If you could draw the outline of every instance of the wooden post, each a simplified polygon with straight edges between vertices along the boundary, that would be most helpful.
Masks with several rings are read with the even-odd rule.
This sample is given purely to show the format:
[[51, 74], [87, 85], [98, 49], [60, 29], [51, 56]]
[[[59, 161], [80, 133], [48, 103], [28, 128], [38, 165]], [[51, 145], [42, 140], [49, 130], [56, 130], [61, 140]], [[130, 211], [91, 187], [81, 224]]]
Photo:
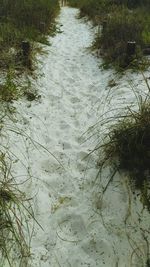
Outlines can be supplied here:
[[135, 55], [136, 49], [136, 42], [134, 41], [128, 41], [127, 46], [127, 56], [130, 57], [134, 55]]
[[99, 16], [95, 16], [95, 22], [97, 26], [97, 33], [99, 37], [101, 33], [101, 28], [100, 17]]
[[45, 22], [40, 22], [40, 23], [39, 27], [40, 25], [40, 30], [41, 32], [45, 32], [46, 26]]
[[143, 49], [143, 54], [146, 55], [150, 55], [150, 47], [147, 47]]
[[22, 41], [22, 52], [24, 57], [29, 57], [31, 49], [29, 41]]
[[107, 20], [106, 19], [104, 20], [103, 21], [102, 23], [103, 31], [106, 29], [107, 25]]
[[31, 69], [31, 61], [30, 57], [31, 53], [31, 49], [30, 42], [28, 41], [22, 41], [21, 45], [23, 58], [23, 62], [24, 66], [29, 67], [27, 68]]
[[125, 65], [127, 66], [132, 62], [133, 58], [134, 54], [135, 56], [136, 50], [136, 42], [134, 41], [128, 41], [127, 44], [126, 50], [126, 54]]

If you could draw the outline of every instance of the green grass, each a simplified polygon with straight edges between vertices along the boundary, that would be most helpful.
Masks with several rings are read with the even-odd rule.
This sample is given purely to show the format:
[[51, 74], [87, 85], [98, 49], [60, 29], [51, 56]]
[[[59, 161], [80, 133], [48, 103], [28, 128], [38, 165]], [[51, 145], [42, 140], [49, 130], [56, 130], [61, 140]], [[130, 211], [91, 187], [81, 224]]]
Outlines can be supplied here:
[[[94, 24], [100, 24], [102, 28], [101, 32], [98, 32], [95, 37], [95, 40], [93, 44], [93, 49], [101, 52], [99, 53], [104, 60], [103, 66], [108, 66], [112, 65], [118, 70], [129, 68], [139, 69], [143, 69], [150, 65], [148, 59], [143, 56], [144, 49], [150, 48], [150, 4], [148, 0], [142, 1], [133, 1], [119, 0], [121, 1], [113, 0], [83, 0], [79, 1], [75, 0], [70, 0], [69, 2], [71, 6], [76, 5], [80, 10], [80, 15], [81, 17], [85, 16], [92, 20]], [[135, 52], [133, 56], [129, 56], [127, 52], [127, 43], [131, 41], [136, 41], [136, 48]], [[105, 21], [105, 28], [103, 26]]]
[[[143, 56], [142, 51], [145, 46], [150, 44], [149, 33], [147, 29], [148, 25], [148, 18], [146, 21], [146, 14], [143, 20], [141, 11], [133, 11], [131, 14], [127, 8], [121, 8], [113, 12], [111, 16], [107, 18], [106, 25], [103, 29], [100, 35], [97, 35], [93, 45], [94, 48], [101, 50], [102, 56], [107, 64], [112, 64], [116, 67], [124, 68], [129, 67], [137, 66], [137, 69], [141, 65], [143, 60]], [[136, 48], [135, 53], [131, 56], [128, 55], [127, 50], [127, 45], [129, 41], [136, 41]]]
[[[53, 32], [57, 28], [54, 26], [55, 22], [55, 18], [59, 11], [59, 7], [58, 0], [26, 0], [28, 1], [17, 0], [13, 1], [9, 0], [6, 1], [0, 0], [1, 11], [0, 12], [0, 53], [1, 57], [0, 64], [0, 68], [9, 68], [11, 63], [15, 68], [18, 63], [17, 58], [19, 50], [21, 55], [21, 45], [22, 41], [27, 41], [31, 43], [36, 42], [47, 43], [47, 35]], [[12, 48], [14, 49], [14, 53], [12, 53]]]
[[[108, 123], [113, 122], [112, 126], [109, 126], [109, 130], [106, 135], [104, 134], [102, 143], [93, 150], [99, 151], [100, 158], [99, 161], [100, 170], [99, 173], [101, 173], [104, 168], [109, 165], [109, 166], [113, 167], [113, 173], [104, 191], [106, 191], [108, 186], [112, 180], [116, 172], [121, 172], [127, 176], [131, 185], [133, 191], [138, 189], [141, 193], [141, 201], [146, 208], [150, 211], [150, 194], [149, 190], [150, 182], [150, 96], [150, 88], [146, 78], [144, 77], [148, 90], [146, 97], [142, 98], [139, 94], [137, 97], [137, 104], [139, 108], [135, 109], [128, 107], [126, 112], [116, 116], [104, 120], [103, 124], [108, 127]], [[99, 123], [95, 126], [98, 127]]]
[[[47, 33], [51, 24], [52, 23], [53, 23], [55, 18], [58, 13], [59, 7], [58, 1], [56, 0], [28, 0], [26, 1], [16, 0], [12, 2], [11, 0], [6, 1], [0, 0], [1, 12], [1, 16], [2, 24], [7, 23], [11, 24], [11, 26], [20, 31], [21, 34], [23, 30], [27, 28], [29, 29], [24, 31], [26, 32], [26, 37], [30, 37], [28, 35], [28, 31], [31, 28], [36, 30], [38, 35], [38, 33]], [[33, 35], [34, 39], [36, 38], [34, 34]]]
[[0, 151], [0, 230], [1, 228], [0, 235], [0, 244], [1, 262], [3, 267], [7, 261], [9, 267], [17, 266], [24, 267], [28, 265], [28, 260], [30, 256], [30, 249], [31, 233], [29, 229], [29, 225], [28, 224], [29, 218], [34, 217], [32, 211], [30, 202], [27, 199], [25, 194], [20, 190], [11, 173], [11, 165], [8, 161], [7, 155]]
[[14, 72], [11, 70], [10, 69], [7, 73], [6, 79], [5, 83], [0, 85], [0, 99], [1, 101], [10, 102], [17, 99], [19, 95], [19, 90], [15, 82], [14, 81]]
[[[32, 75], [36, 67], [36, 56], [40, 51], [39, 47], [39, 43], [49, 45], [47, 38], [49, 34], [53, 34], [57, 30], [55, 22], [55, 19], [58, 14], [59, 10], [59, 4], [58, 0], [28, 0], [24, 1], [20, 0], [11, 0], [3, 1], [5, 0], [0, 0], [0, 65], [0, 69], [5, 71], [7, 73], [6, 77], [6, 81], [2, 84], [0, 84], [0, 101], [10, 102], [17, 99], [22, 93], [20, 95], [20, 86], [15, 82], [18, 78], [17, 75], [23, 73], [27, 73]], [[21, 45], [25, 42], [29, 43], [30, 48], [28, 53], [24, 53], [23, 46]]]
[[134, 103], [130, 107], [127, 102], [127, 107], [115, 107], [105, 112], [96, 124], [89, 128], [85, 135], [87, 135], [86, 141], [87, 140], [93, 139], [97, 144], [93, 150], [88, 154], [89, 158], [92, 153], [96, 153], [98, 156], [98, 160], [97, 165], [99, 170], [95, 180], [97, 186], [99, 183], [98, 177], [100, 177], [100, 181], [102, 181], [102, 176], [105, 172], [104, 179], [109, 170], [111, 171], [105, 186], [102, 190], [103, 195], [106, 192], [108, 187], [117, 173], [126, 184], [126, 180], [128, 177], [128, 183], [131, 187], [131, 190], [134, 194], [136, 190], [140, 196], [140, 200], [145, 208], [146, 207], [150, 213], [150, 190], [149, 192], [150, 184], [150, 86], [147, 79], [143, 73], [143, 78], [147, 89], [146, 93], [144, 89], [144, 96], [141, 96], [136, 89], [131, 84], [135, 99]]
[[149, 144], [150, 136], [150, 101], [141, 103], [140, 107], [138, 111], [129, 110], [129, 111], [125, 116], [125, 118], [120, 120], [113, 128], [109, 133], [109, 142], [105, 146], [104, 150], [105, 158], [111, 161], [114, 159], [118, 161], [118, 168], [129, 172], [132, 180], [137, 187], [142, 187], [147, 178], [147, 174], [150, 170], [150, 148]]

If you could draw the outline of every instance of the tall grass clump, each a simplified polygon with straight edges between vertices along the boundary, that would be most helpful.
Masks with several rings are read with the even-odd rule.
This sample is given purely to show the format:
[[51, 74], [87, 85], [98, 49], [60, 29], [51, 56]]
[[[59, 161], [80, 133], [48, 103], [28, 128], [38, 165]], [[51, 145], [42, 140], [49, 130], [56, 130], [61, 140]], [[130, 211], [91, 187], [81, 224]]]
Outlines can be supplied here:
[[[123, 68], [131, 64], [133, 65], [140, 61], [142, 57], [142, 48], [144, 48], [146, 37], [144, 38], [144, 33], [147, 37], [145, 30], [145, 22], [139, 12], [134, 11], [130, 13], [127, 8], [122, 8], [115, 11], [109, 16], [108, 16], [105, 24], [100, 35], [97, 35], [94, 43], [94, 47], [101, 50], [101, 54], [105, 60], [107, 62]], [[135, 50], [132, 55], [128, 54], [128, 42], [135, 42], [136, 45]], [[147, 44], [149, 41], [147, 39]]]
[[79, 8], [81, 3], [81, 1], [77, 0], [69, 0], [68, 2], [71, 7], [74, 7]]
[[129, 110], [125, 117], [118, 122], [112, 129], [109, 133], [109, 142], [105, 144], [104, 148], [105, 158], [111, 161], [116, 160], [118, 165], [118, 168], [129, 172], [131, 178], [137, 187], [143, 186], [145, 181], [150, 178], [149, 176], [150, 174], [150, 101], [141, 103], [138, 111]]
[[117, 7], [126, 7], [129, 9], [134, 9], [139, 7], [141, 8], [146, 7], [146, 10], [149, 6], [150, 8], [150, 4], [149, 0], [107, 0], [68, 0], [69, 5], [71, 6], [80, 8], [80, 12], [81, 16], [87, 16], [91, 19], [94, 20], [96, 16], [102, 16], [111, 12], [111, 10], [117, 9]]
[[[130, 1], [122, 0], [82, 0], [77, 2], [76, 0], [71, 0], [68, 2], [72, 5], [75, 4], [80, 10], [80, 15], [81, 17], [85, 16], [92, 20], [95, 25], [99, 25], [101, 30], [96, 34], [95, 39], [93, 45], [93, 49], [98, 51], [98, 55], [101, 55], [104, 60], [104, 66], [114, 65], [118, 69], [123, 69], [128, 67], [144, 69], [149, 65], [149, 61], [145, 55], [150, 55], [150, 4], [148, 0], [143, 1], [139, 0], [140, 1], [128, 0]], [[135, 49], [131, 54], [128, 48], [128, 43], [132, 42], [136, 43], [135, 44]]]
[[29, 230], [29, 218], [33, 217], [31, 206], [24, 193], [20, 190], [11, 173], [11, 165], [8, 161], [6, 154], [5, 155], [1, 150], [0, 155], [0, 256], [2, 267], [7, 262], [10, 267], [17, 266], [24, 267], [28, 267], [28, 261], [30, 254], [30, 245], [31, 239], [32, 233], [31, 235], [32, 229]]
[[82, 1], [76, 0], [69, 0], [69, 5], [73, 7], [78, 7], [80, 10], [80, 17], [82, 17], [87, 16], [87, 17], [95, 22], [97, 21], [97, 18], [101, 19], [108, 13], [108, 9], [110, 11], [111, 9], [110, 0], [94, 0], [96, 1], [90, 0], [80, 0]]
[[4, 13], [4, 15], [7, 20], [11, 21], [14, 26], [18, 29], [22, 30], [26, 29], [26, 27], [30, 28], [30, 27], [42, 33], [47, 32], [48, 32], [50, 25], [53, 21], [58, 11], [58, 2], [57, 0], [51, 1], [53, 0], [31, 0], [23, 1], [19, 0], [11, 1], [10, 0], [6, 1], [1, 0], [2, 11], [2, 17]]
[[[16, 31], [20, 32], [14, 36], [14, 41], [15, 39], [19, 33], [25, 35], [24, 37], [34, 40], [38, 39], [38, 35], [43, 34], [49, 32], [51, 24], [54, 22], [54, 19], [58, 13], [59, 7], [58, 1], [56, 0], [29, 0], [25, 1], [17, 0], [13, 1], [9, 0], [5, 1], [4, 0], [0, 0], [1, 11], [0, 12], [0, 18], [2, 25], [6, 23], [8, 25], [10, 25], [10, 27], [14, 27]], [[12, 35], [10, 36], [10, 43], [13, 39]], [[31, 35], [31, 28], [33, 32], [33, 35]], [[2, 40], [5, 36], [1, 36]], [[28, 32], [29, 30], [29, 34], [28, 36]], [[9, 26], [8, 29], [9, 31]], [[7, 35], [7, 30], [6, 33]]]
[[29, 0], [25, 1], [19, 0], [13, 0], [15, 1], [10, 0], [4, 1], [5, 0], [0, 0], [0, 7], [1, 5], [0, 13], [0, 56], [1, 54], [0, 66], [1, 68], [10, 67], [10, 63], [13, 67], [18, 62], [17, 57], [21, 57], [22, 49], [21, 45], [22, 41], [27, 41], [30, 43], [36, 42], [47, 43], [47, 37], [46, 39], [47, 34], [53, 31], [55, 27], [54, 24], [54, 20], [59, 10], [59, 5], [58, 0]]
[[10, 102], [17, 99], [19, 95], [19, 88], [18, 88], [16, 83], [14, 81], [14, 74], [12, 70], [8, 70], [6, 77], [5, 83], [1, 84], [0, 85], [0, 101]]
[[150, 184], [150, 98], [149, 96], [150, 92], [150, 88], [146, 78], [144, 78], [146, 82], [149, 91], [144, 98], [137, 96], [137, 108], [127, 107], [126, 112], [123, 114], [111, 117], [111, 118], [108, 117], [104, 123], [108, 126], [110, 121], [114, 120], [113, 124], [109, 126], [109, 129], [106, 135], [104, 133], [103, 142], [94, 149], [100, 151], [100, 156], [99, 165], [100, 167], [100, 173], [108, 165], [113, 167], [114, 171], [110, 181], [112, 180], [117, 171], [124, 173], [128, 177], [131, 184], [131, 188], [134, 190], [141, 190], [141, 201], [148, 209], [150, 212], [150, 190], [149, 192]]

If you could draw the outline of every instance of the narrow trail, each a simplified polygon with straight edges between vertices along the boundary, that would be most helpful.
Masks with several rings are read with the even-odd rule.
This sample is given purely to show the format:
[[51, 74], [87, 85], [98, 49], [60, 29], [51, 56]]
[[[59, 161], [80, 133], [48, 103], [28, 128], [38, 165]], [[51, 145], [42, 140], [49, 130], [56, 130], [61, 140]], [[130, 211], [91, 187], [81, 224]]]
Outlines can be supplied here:
[[[82, 159], [89, 153], [89, 147], [85, 144], [81, 145], [82, 141], [80, 137], [91, 125], [97, 121], [97, 115], [94, 106], [96, 102], [100, 101], [101, 93], [107, 85], [109, 73], [100, 74], [99, 63], [91, 53], [87, 50], [92, 43], [94, 34], [91, 28], [83, 21], [79, 21], [76, 17], [79, 11], [66, 7], [62, 9], [59, 19], [61, 33], [58, 33], [54, 38], [50, 40], [51, 44], [43, 66], [44, 77], [39, 80], [40, 84], [43, 101], [38, 113], [35, 106], [35, 113], [32, 106], [33, 125], [29, 134], [48, 149], [58, 158], [65, 169], [61, 168], [57, 162], [47, 154], [47, 158], [43, 156], [30, 163], [33, 170], [38, 170], [32, 174], [39, 178], [39, 166], [37, 164], [41, 166], [40, 175], [43, 185], [43, 189], [41, 189], [41, 181], [38, 197], [37, 208], [40, 215], [44, 210], [44, 216], [41, 223], [41, 215], [40, 218], [40, 223], [46, 226], [45, 244], [43, 238], [43, 233], [39, 236], [40, 244], [42, 239], [45, 247], [44, 252], [45, 263], [41, 263], [41, 267], [50, 266], [62, 266], [66, 267], [89, 266], [99, 266], [100, 261], [98, 252], [89, 252], [95, 249], [96, 244], [92, 236], [94, 233], [89, 236], [87, 223], [93, 215], [93, 210], [91, 210], [91, 199], [88, 204], [89, 195], [83, 189], [85, 174], [88, 162]], [[89, 178], [95, 178], [97, 172], [94, 168], [96, 164], [93, 164]], [[34, 262], [40, 262], [40, 254]], [[32, 151], [33, 157], [30, 155], [35, 160], [36, 153]], [[35, 115], [42, 120], [34, 120]], [[44, 121], [44, 126], [40, 124]], [[90, 242], [94, 244], [90, 247]], [[41, 255], [41, 246], [39, 249]]]
[[[122, 208], [123, 204], [127, 208], [128, 200], [126, 192], [119, 191], [112, 197], [112, 187], [108, 192], [108, 196], [104, 204], [104, 211], [106, 218], [105, 226], [100, 214], [100, 208], [99, 189], [94, 193], [92, 182], [95, 178], [97, 173], [96, 163], [96, 156], [92, 155], [90, 162], [85, 158], [93, 146], [89, 147], [89, 143], [82, 143], [82, 134], [92, 125], [97, 122], [99, 115], [99, 110], [104, 103], [103, 97], [106, 91], [107, 84], [112, 75], [112, 71], [103, 71], [99, 69], [100, 62], [87, 50], [93, 41], [94, 33], [90, 24], [76, 18], [78, 11], [64, 6], [61, 11], [58, 21], [61, 32], [54, 37], [50, 38], [51, 46], [47, 48], [47, 54], [40, 57], [44, 74], [35, 85], [42, 98], [38, 102], [34, 102], [30, 105], [21, 101], [16, 103], [18, 114], [22, 114], [22, 118], [13, 126], [23, 130], [24, 137], [17, 136], [13, 132], [9, 139], [11, 150], [21, 161], [15, 163], [14, 175], [22, 177], [26, 174], [32, 177], [26, 186], [26, 193], [35, 197], [35, 216], [44, 229], [44, 232], [35, 224], [35, 234], [31, 245], [32, 257], [31, 267], [97, 267], [129, 267], [129, 261], [131, 253], [125, 227], [123, 225], [123, 219], [127, 214]], [[119, 96], [123, 93], [116, 90], [115, 94]], [[58, 161], [50, 154], [51, 153], [56, 157]]]

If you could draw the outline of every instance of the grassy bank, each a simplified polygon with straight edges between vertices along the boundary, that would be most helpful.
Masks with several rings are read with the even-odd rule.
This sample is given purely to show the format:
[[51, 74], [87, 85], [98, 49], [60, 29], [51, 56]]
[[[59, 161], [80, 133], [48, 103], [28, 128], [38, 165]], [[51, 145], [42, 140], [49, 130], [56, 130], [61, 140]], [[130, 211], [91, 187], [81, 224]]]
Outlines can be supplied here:
[[[150, 4], [148, 0], [142, 1], [133, 1], [101, 0], [83, 0], [79, 1], [75, 0], [70, 0], [69, 2], [71, 6], [79, 7], [81, 17], [86, 16], [96, 25], [101, 25], [100, 28], [101, 29], [97, 34], [94, 41], [93, 48], [99, 51], [98, 55], [99, 54], [103, 57], [105, 66], [113, 65], [117, 68], [133, 67], [142, 69], [146, 67], [150, 64], [145, 56], [150, 54]], [[129, 47], [132, 42], [132, 46], [131, 50]]]
[[[139, 193], [141, 203], [142, 203], [144, 208], [146, 207], [150, 213], [150, 190], [149, 192], [150, 184], [150, 127], [150, 86], [147, 78], [143, 75], [147, 91], [143, 97], [139, 92], [139, 88], [133, 87], [132, 91], [136, 97], [134, 101], [130, 106], [128, 102], [126, 107], [120, 109], [118, 106], [110, 111], [105, 112], [96, 124], [89, 128], [89, 138], [95, 138], [96, 133], [99, 131], [99, 135], [96, 146], [90, 154], [98, 151], [98, 163], [99, 169], [98, 176], [99, 174], [101, 179], [105, 171], [107, 174], [107, 168], [109, 167], [111, 171], [108, 177], [108, 182], [103, 192], [105, 192], [112, 181], [116, 174], [119, 174], [120, 180], [127, 181], [133, 194]], [[93, 133], [91, 135], [91, 129], [93, 129]], [[115, 110], [116, 114], [112, 115]]]
[[[12, 114], [15, 110], [7, 103], [18, 99], [18, 97], [24, 95], [30, 102], [37, 97], [31, 90], [30, 92], [31, 86], [30, 81], [27, 74], [31, 74], [34, 69], [34, 62], [37, 51], [38, 43], [47, 44], [47, 36], [55, 31], [55, 18], [59, 11], [59, 4], [57, 0], [13, 0], [0, 0], [0, 69], [1, 73], [0, 86], [0, 96], [1, 110], [2, 111], [0, 122], [0, 137], [4, 142], [4, 138], [2, 131], [6, 114]], [[30, 249], [30, 243], [34, 230], [32, 224], [37, 221], [34, 217], [32, 206], [32, 198], [28, 199], [25, 193], [20, 189], [21, 183], [16, 182], [15, 177], [13, 176], [11, 168], [14, 163], [7, 147], [6, 147], [1, 144], [0, 151], [0, 234], [0, 266], [16, 266], [27, 267], [31, 256]], [[6, 131], [5, 135], [6, 139], [8, 134]]]
[[[30, 53], [30, 59], [32, 52], [33, 46], [33, 42], [37, 42], [46, 43], [47, 41], [46, 37], [49, 32], [53, 31], [54, 25], [54, 20], [59, 10], [58, 0], [30, 0], [26, 1], [18, 0], [13, 1], [9, 0], [5, 1], [4, 0], [0, 0], [0, 7], [1, 5], [0, 14], [0, 68], [8, 68], [13, 66], [16, 67], [20, 67], [20, 65], [28, 65], [29, 69], [32, 62], [28, 60], [28, 62], [24, 60], [25, 54]], [[25, 52], [23, 50], [23, 42], [29, 42], [29, 49], [27, 49], [31, 51]]]
[[0, 100], [9, 102], [10, 101], [17, 99], [20, 93], [18, 85], [16, 82], [16, 70], [18, 75], [26, 71], [32, 72], [35, 68], [36, 58], [36, 54], [40, 51], [39, 47], [39, 43], [48, 44], [47, 37], [48, 35], [54, 33], [56, 29], [55, 19], [59, 11], [59, 4], [58, 0], [29, 0], [25, 1], [19, 0], [11, 1], [13, 0], [0, 0], [0, 63], [0, 67], [1, 71], [5, 70], [5, 73], [7, 73], [5, 82], [0, 84]]
[[131, 189], [133, 190], [133, 194], [136, 190], [140, 191], [141, 197], [140, 196], [143, 207], [146, 207], [150, 212], [150, 194], [149, 190], [150, 180], [150, 148], [149, 144], [150, 136], [150, 102], [148, 98], [147, 100], [141, 102], [137, 111], [131, 110], [129, 109], [127, 114], [121, 117], [117, 123], [113, 126], [109, 133], [108, 143], [103, 144], [104, 157], [103, 166], [108, 163], [113, 167], [115, 171], [114, 174], [121, 171], [127, 175], [131, 184]]

